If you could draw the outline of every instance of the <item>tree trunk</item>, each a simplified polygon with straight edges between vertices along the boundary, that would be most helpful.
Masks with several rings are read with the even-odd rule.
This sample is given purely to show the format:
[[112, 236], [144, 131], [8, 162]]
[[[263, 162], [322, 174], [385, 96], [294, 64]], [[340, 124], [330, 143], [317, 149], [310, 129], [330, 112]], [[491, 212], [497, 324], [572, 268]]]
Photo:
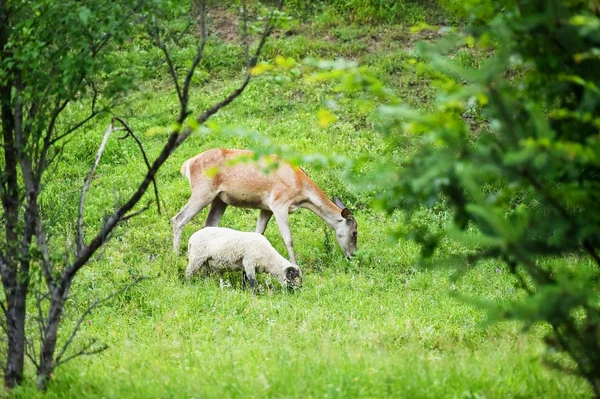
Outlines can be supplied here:
[[37, 387], [42, 391], [46, 390], [50, 376], [56, 365], [54, 359], [58, 335], [58, 330], [62, 316], [64, 303], [68, 295], [70, 284], [69, 280], [64, 288], [60, 287], [54, 288], [51, 300], [50, 309], [48, 315], [48, 323], [44, 333], [40, 357], [40, 366], [37, 372]]
[[7, 320], [7, 328], [8, 350], [5, 370], [4, 381], [6, 388], [13, 388], [22, 383], [25, 348], [25, 327], [26, 305], [26, 298], [22, 290], [18, 290], [10, 295], [8, 299], [8, 307], [6, 316]]

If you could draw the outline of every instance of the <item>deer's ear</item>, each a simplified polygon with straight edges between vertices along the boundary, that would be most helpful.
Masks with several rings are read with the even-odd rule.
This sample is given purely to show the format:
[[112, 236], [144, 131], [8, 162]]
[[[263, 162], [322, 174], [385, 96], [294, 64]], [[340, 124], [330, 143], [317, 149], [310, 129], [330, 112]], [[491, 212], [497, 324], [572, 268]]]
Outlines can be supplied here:
[[337, 205], [340, 209], [344, 209], [346, 208], [345, 206], [338, 197], [334, 197], [334, 201], [335, 205]]
[[343, 208], [341, 214], [342, 217], [347, 220], [353, 218], [353, 216], [351, 212], [346, 208]]

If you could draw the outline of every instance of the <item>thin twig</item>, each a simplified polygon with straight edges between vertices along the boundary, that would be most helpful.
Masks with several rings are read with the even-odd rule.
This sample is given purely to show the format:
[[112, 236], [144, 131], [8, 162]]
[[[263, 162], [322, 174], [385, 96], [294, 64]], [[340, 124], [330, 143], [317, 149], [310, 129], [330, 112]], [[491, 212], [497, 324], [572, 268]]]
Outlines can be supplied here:
[[[132, 282], [128, 284], [124, 287], [116, 291], [104, 298], [95, 300], [84, 312], [80, 317], [77, 322], [71, 334], [68, 339], [63, 346], [56, 359], [56, 365], [61, 364], [61, 359], [72, 342], [76, 335], [82, 323], [85, 318], [93, 309], [126, 291], [131, 287], [139, 283], [144, 280], [149, 279], [145, 275], [140, 277], [136, 277]], [[66, 359], [63, 363], [72, 358], [72, 357]], [[83, 349], [87, 351], [87, 348]]]
[[246, 66], [248, 69], [250, 61], [250, 57], [249, 53], [250, 51], [249, 36], [247, 26], [247, 12], [246, 1], [242, 1], [242, 32], [243, 38], [242, 38], [244, 45], [244, 49], [246, 61]]
[[26, 346], [25, 354], [33, 364], [36, 368], [37, 371], [39, 368], [39, 363], [35, 360], [37, 356], [35, 349], [35, 345], [31, 340], [26, 338], [25, 340]]
[[92, 177], [99, 163], [101, 157], [104, 151], [109, 138], [113, 130], [113, 123], [111, 122], [104, 135], [92, 167], [89, 171], [81, 191], [78, 212], [77, 227], [76, 231], [77, 239], [77, 255], [79, 255], [84, 247], [83, 222], [84, 203], [87, 190], [91, 182]]
[[147, 30], [149, 34], [154, 40], [157, 47], [162, 51], [168, 66], [170, 75], [175, 86], [176, 92], [180, 103], [184, 103], [182, 98], [183, 94], [180, 85], [179, 81], [179, 77], [169, 52], [165, 44], [160, 37], [160, 33], [158, 27], [154, 26], [147, 25]]
[[[133, 130], [126, 122], [126, 121], [119, 117], [114, 117], [113, 120], [116, 120], [122, 124], [124, 128], [127, 132], [126, 136], [120, 137], [120, 139], [125, 139], [130, 136], [134, 139], [138, 146], [142, 154], [145, 163], [149, 171], [151, 166], [141, 140], [136, 136]], [[161, 208], [160, 203], [159, 192], [155, 177], [152, 181], [153, 184], [158, 213], [161, 214]]]
[[50, 141], [50, 146], [55, 144], [62, 139], [70, 135], [75, 132], [81, 127], [94, 118], [100, 114], [108, 111], [111, 107], [104, 107], [99, 110], [92, 109], [88, 116], [69, 128], [67, 130]]
[[37, 239], [39, 248], [42, 255], [42, 269], [43, 273], [47, 286], [51, 290], [54, 284], [54, 280], [52, 274], [52, 265], [48, 249], [48, 244], [45, 232], [43, 225], [42, 220], [38, 220], [37, 226]]
[[37, 292], [35, 300], [38, 313], [38, 315], [37, 319], [40, 336], [40, 342], [44, 342], [44, 331], [46, 331], [46, 324], [44, 315], [44, 311], [42, 309], [42, 301], [48, 298], [44, 298], [45, 295], [39, 295]]
[[98, 45], [92, 45], [93, 50], [92, 55], [94, 58], [100, 51], [108, 42], [113, 36], [112, 32], [116, 32], [120, 31], [122, 26], [126, 23], [128, 23], [130, 18], [140, 10], [145, 0], [139, 0], [133, 9], [131, 9], [129, 15], [123, 19], [121, 23], [117, 25], [115, 29], [110, 32], [105, 33], [103, 38], [99, 40]]
[[206, 1], [202, 0], [200, 7], [200, 20], [202, 32], [202, 38], [195, 57], [184, 81], [182, 95], [180, 99], [182, 108], [182, 120], [187, 117], [188, 111], [189, 91], [193, 75], [203, 56], [204, 49], [208, 38], [208, 29], [206, 19]]
[[68, 357], [61, 361], [56, 360], [56, 367], [57, 367], [77, 357], [82, 356], [88, 356], [98, 354], [108, 349], [108, 345], [104, 343], [98, 348], [91, 351], [87, 350], [98, 341], [95, 339], [91, 339], [87, 345], [78, 352]]
[[150, 208], [150, 203], [152, 202], [148, 202], [148, 204], [141, 209], [139, 210], [126, 215], [121, 218], [121, 222], [125, 221], [136, 216], [137, 216], [146, 211]]

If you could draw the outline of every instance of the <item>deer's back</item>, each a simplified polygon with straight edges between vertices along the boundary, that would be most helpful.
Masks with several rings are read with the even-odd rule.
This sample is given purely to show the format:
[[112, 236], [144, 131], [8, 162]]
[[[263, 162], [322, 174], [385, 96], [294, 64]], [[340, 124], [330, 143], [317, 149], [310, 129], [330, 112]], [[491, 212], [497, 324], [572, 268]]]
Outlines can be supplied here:
[[301, 200], [302, 189], [306, 175], [298, 168], [294, 168], [286, 162], [274, 157], [270, 161], [277, 161], [277, 168], [269, 168], [269, 162], [263, 159], [257, 162], [252, 159], [253, 152], [245, 150], [219, 149], [211, 149], [187, 161], [188, 175], [193, 190], [197, 188], [203, 190], [208, 188], [216, 192], [221, 200], [230, 205], [242, 207], [269, 209], [274, 202], [287, 202]]

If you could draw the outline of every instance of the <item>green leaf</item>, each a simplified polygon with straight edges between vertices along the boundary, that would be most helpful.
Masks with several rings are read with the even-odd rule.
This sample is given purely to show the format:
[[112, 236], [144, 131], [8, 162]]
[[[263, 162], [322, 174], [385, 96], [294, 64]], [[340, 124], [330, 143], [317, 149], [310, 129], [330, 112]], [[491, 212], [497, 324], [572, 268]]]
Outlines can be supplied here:
[[86, 25], [91, 15], [91, 10], [88, 8], [84, 6], [81, 6], [79, 9], [79, 17], [83, 24]]

